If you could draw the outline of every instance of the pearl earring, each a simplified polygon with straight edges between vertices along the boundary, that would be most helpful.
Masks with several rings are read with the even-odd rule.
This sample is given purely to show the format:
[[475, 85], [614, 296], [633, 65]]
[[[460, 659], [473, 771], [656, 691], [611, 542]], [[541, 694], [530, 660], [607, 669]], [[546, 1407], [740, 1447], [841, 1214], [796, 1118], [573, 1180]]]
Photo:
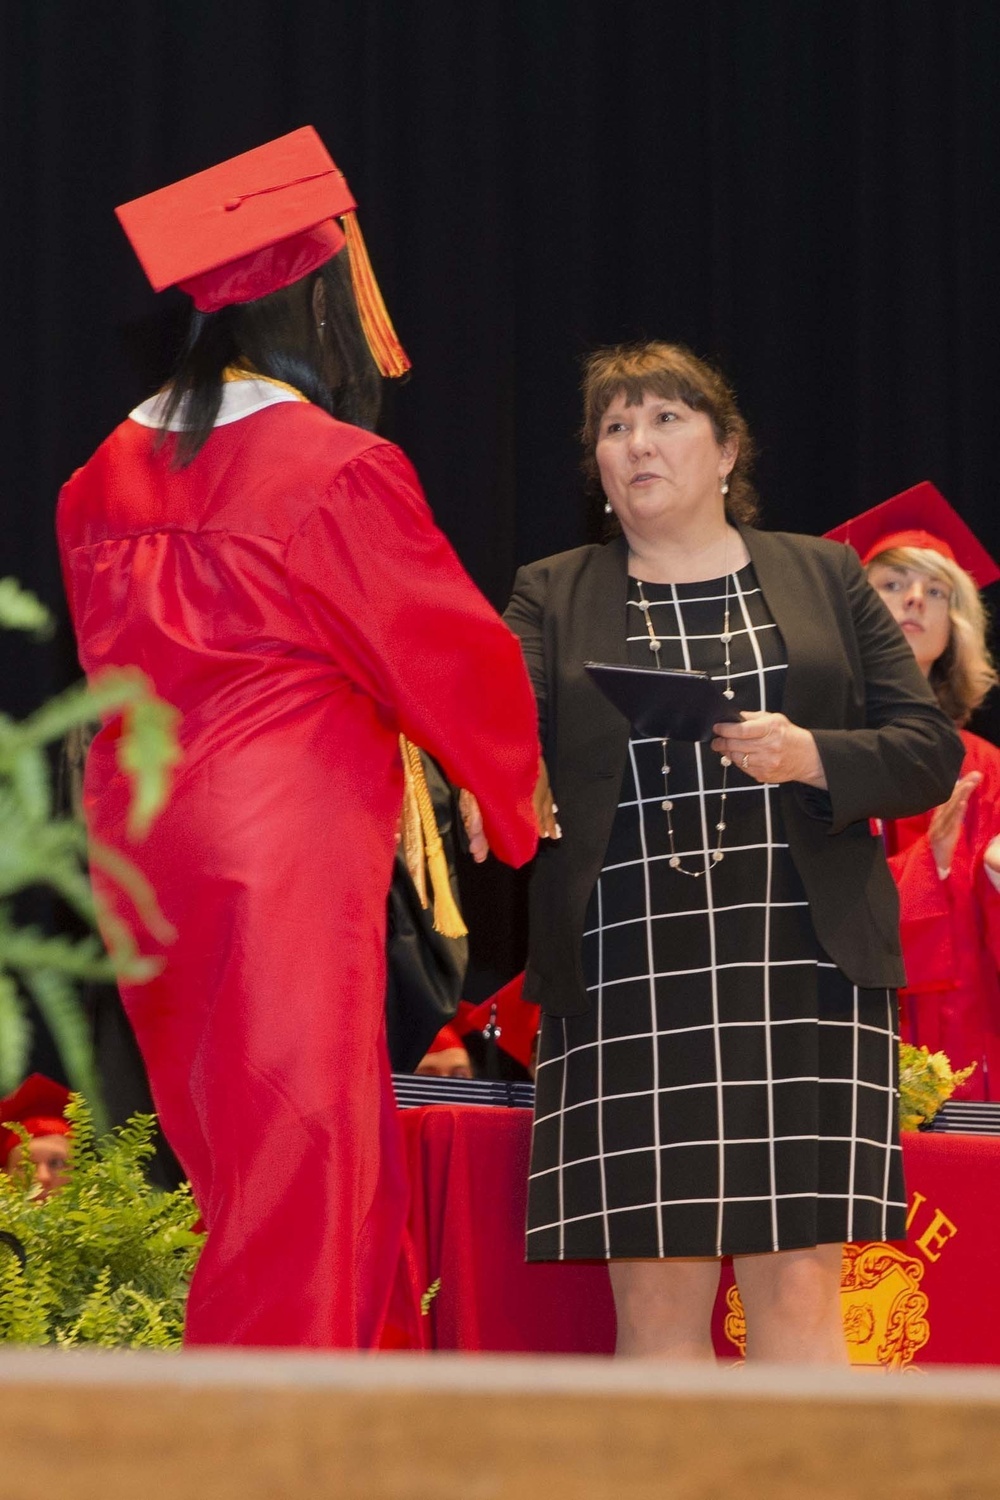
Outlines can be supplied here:
[[720, 488], [722, 496], [724, 497], [728, 495], [730, 487], [728, 481], [728, 475], [721, 476]]
[[611, 515], [613, 511], [613, 508], [610, 501], [606, 499], [604, 505], [604, 513], [607, 515]]

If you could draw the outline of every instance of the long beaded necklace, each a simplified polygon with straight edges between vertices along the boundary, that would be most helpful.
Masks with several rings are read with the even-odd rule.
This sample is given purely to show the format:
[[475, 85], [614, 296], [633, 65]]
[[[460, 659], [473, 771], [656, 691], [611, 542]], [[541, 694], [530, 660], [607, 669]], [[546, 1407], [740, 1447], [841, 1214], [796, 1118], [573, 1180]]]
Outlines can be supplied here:
[[[705, 876], [707, 867], [696, 870], [685, 869], [676, 848], [673, 814], [674, 807], [669, 790], [670, 766], [668, 756], [669, 739], [665, 738], [661, 742], [662, 754], [663, 798], [661, 806], [666, 818], [670, 868], [690, 878], [699, 879]], [[731, 680], [730, 578], [727, 555], [724, 560], [725, 574], [725, 593], [723, 627], [719, 640], [724, 649], [725, 686], [722, 695], [731, 701], [734, 696]], [[723, 769], [718, 820], [715, 825], [717, 836], [716, 847], [711, 851], [710, 862], [713, 866], [724, 859], [722, 846], [726, 825], [726, 808], [728, 789], [728, 772], [732, 761], [724, 755], [721, 759]], [[661, 668], [661, 643], [655, 633], [650, 616], [650, 604], [645, 597], [642, 580], [636, 579], [639, 596], [639, 604], [649, 638], [649, 648], [653, 654], [657, 670]]]

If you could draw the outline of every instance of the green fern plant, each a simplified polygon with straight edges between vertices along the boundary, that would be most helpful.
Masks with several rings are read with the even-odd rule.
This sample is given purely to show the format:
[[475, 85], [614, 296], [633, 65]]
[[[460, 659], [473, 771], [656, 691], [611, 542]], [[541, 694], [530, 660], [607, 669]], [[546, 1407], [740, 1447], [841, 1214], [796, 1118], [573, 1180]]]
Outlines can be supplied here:
[[[159, 910], [153, 893], [136, 869], [114, 851], [88, 842], [80, 821], [56, 814], [47, 749], [76, 727], [119, 713], [123, 729], [117, 758], [134, 785], [129, 830], [137, 839], [146, 831], [166, 798], [170, 769], [179, 756], [175, 737], [176, 711], [153, 696], [147, 680], [138, 670], [114, 669], [54, 697], [21, 723], [0, 713], [0, 1094], [15, 1088], [26, 1071], [32, 1040], [26, 997], [32, 998], [58, 1046], [70, 1082], [89, 1097], [100, 1114], [100, 1096], [86, 1019], [76, 993], [80, 982], [111, 980], [121, 974], [138, 983], [156, 973], [155, 963], [139, 954], [129, 931], [106, 911], [99, 912], [108, 947], [97, 937], [98, 908], [86, 870], [87, 858], [127, 892], [150, 931], [160, 940], [169, 940], [170, 929]], [[85, 936], [71, 938], [16, 924], [11, 903], [20, 891], [41, 886], [50, 888], [85, 927]], [[10, 578], [0, 579], [0, 628], [27, 631], [40, 638], [52, 633], [52, 619], [44, 605]]]
[[73, 1123], [69, 1172], [65, 1186], [40, 1202], [29, 1163], [0, 1181], [0, 1343], [176, 1348], [180, 1344], [187, 1288], [204, 1237], [195, 1230], [197, 1214], [187, 1183], [169, 1194], [152, 1187], [144, 1174], [144, 1164], [153, 1152], [154, 1115], [134, 1115], [126, 1125], [103, 1136], [96, 1135], [91, 1110], [81, 1096], [74, 1095], [66, 1113]]

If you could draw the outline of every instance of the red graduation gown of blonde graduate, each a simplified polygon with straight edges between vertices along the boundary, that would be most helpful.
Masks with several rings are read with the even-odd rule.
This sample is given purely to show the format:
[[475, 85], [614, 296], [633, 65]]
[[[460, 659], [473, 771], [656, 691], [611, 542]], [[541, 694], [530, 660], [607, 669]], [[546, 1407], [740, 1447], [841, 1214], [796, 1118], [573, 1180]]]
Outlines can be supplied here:
[[[168, 446], [156, 452], [156, 400], [136, 409], [63, 488], [57, 513], [61, 555], [82, 664], [89, 675], [111, 665], [136, 665], [179, 711], [182, 755], [167, 807], [141, 844], [125, 835], [129, 790], [115, 760], [116, 724], [97, 734], [86, 768], [85, 807], [92, 835], [126, 854], [148, 877], [177, 933], [159, 979], [121, 991], [145, 1059], [165, 1132], [190, 1178], [208, 1236], [189, 1296], [188, 1343], [372, 1348], [380, 1339], [403, 1232], [405, 1185], [383, 1034], [385, 913], [402, 789], [399, 731], [437, 756], [453, 780], [477, 792], [493, 849], [513, 865], [527, 861], [537, 845], [531, 799], [539, 762], [535, 710], [517, 642], [471, 582], [432, 519], [412, 468], [400, 450], [261, 380], [228, 384], [217, 428], [189, 467], [171, 469]], [[123, 898], [104, 890], [116, 911], [139, 929]]]
[[945, 1052], [956, 1069], [976, 1061], [976, 1071], [955, 1097], [973, 1099], [1000, 1099], [1000, 896], [982, 865], [985, 847], [1000, 830], [1000, 750], [976, 735], [960, 732], [966, 751], [961, 774], [979, 771], [983, 778], [971, 798], [947, 879], [940, 880], [927, 835], [931, 813], [885, 824], [889, 863], [900, 892], [902, 945], [908, 985], [899, 995], [902, 1040]]

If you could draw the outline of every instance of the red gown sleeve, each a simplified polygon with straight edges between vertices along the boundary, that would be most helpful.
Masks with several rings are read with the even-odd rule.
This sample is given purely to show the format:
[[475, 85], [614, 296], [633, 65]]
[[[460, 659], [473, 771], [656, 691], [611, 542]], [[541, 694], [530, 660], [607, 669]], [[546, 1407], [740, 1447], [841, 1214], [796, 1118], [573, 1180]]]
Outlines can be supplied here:
[[888, 862], [899, 891], [900, 901], [900, 935], [908, 988], [918, 992], [939, 991], [954, 988], [956, 981], [956, 956], [954, 952], [950, 883], [957, 871], [945, 882], [939, 878], [927, 834], [923, 834], [903, 851], [889, 857]]
[[889, 843], [898, 849], [888, 860], [900, 893], [902, 949], [909, 987], [918, 992], [954, 988], [975, 955], [957, 951], [956, 941], [975, 941], [985, 949], [994, 968], [1000, 967], [1000, 893], [994, 887], [983, 865], [986, 846], [1000, 830], [1000, 751], [969, 733], [962, 736], [967, 754], [960, 773], [979, 771], [983, 779], [972, 795], [964, 823], [955, 846], [948, 878], [940, 880], [926, 831], [919, 833], [914, 825], [929, 823], [929, 815], [888, 825]]
[[976, 872], [976, 897], [982, 920], [984, 941], [989, 949], [995, 969], [1000, 970], [1000, 892], [993, 885], [981, 861]]
[[323, 649], [360, 688], [386, 707], [404, 734], [438, 759], [453, 783], [470, 788], [479, 801], [491, 847], [504, 860], [518, 866], [532, 857], [538, 840], [532, 802], [539, 757], [536, 708], [518, 642], [466, 574], [447, 540], [435, 525], [411, 463], [392, 445], [381, 443], [348, 462], [288, 542], [286, 561], [290, 591]]
[[969, 763], [962, 769], [979, 770], [983, 778], [970, 803], [972, 850], [969, 894], [977, 909], [983, 946], [988, 950], [994, 969], [1000, 969], [1000, 893], [993, 884], [985, 868], [984, 857], [987, 846], [1000, 832], [1000, 753], [995, 746], [968, 734], [966, 741], [970, 748]]

